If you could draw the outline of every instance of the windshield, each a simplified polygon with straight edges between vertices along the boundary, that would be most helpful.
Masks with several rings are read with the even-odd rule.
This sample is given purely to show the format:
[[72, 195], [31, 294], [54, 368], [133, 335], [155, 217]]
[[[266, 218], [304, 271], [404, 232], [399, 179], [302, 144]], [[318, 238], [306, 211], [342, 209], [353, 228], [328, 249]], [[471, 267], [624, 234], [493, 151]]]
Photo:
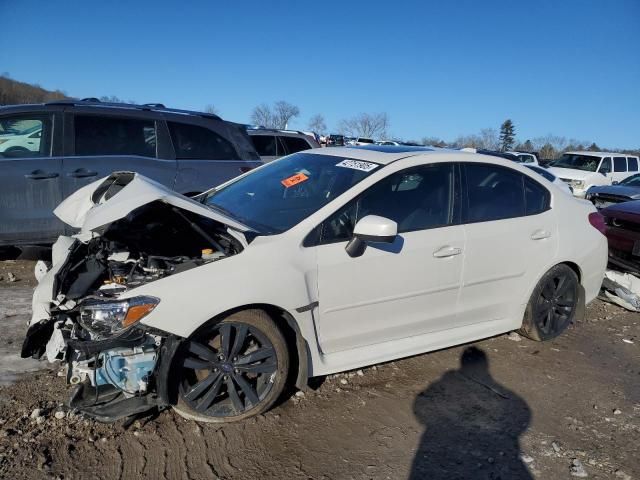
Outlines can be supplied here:
[[638, 187], [640, 187], [640, 174], [636, 174], [634, 175], [629, 177], [619, 182], [619, 185]]
[[381, 165], [375, 163], [334, 156], [305, 153], [296, 153], [271, 163], [221, 189], [208, 194], [203, 201], [206, 205], [236, 219], [261, 234], [277, 234], [288, 230], [313, 213], [368, 176]]
[[565, 154], [552, 165], [555, 167], [576, 169], [584, 171], [595, 172], [600, 161], [600, 157], [586, 155], [570, 154]]

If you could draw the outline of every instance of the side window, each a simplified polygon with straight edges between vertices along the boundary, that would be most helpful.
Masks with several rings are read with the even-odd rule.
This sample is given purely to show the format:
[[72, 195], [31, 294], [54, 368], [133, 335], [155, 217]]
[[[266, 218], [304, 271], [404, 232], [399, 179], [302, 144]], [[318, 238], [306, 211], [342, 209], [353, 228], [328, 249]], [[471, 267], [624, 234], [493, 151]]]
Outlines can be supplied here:
[[296, 137], [290, 137], [284, 136], [280, 138], [283, 142], [289, 154], [295, 153], [301, 151], [310, 149], [311, 147], [307, 141], [302, 138]]
[[627, 164], [626, 157], [614, 157], [614, 172], [626, 172], [627, 170]]
[[628, 170], [631, 172], [637, 172], [638, 170], [638, 159], [634, 157], [627, 157], [628, 163]]
[[603, 159], [598, 171], [601, 173], [606, 174], [611, 172], [612, 171], [611, 158], [607, 157]]
[[15, 115], [0, 118], [0, 158], [22, 158], [45, 157], [51, 156], [51, 138], [52, 124], [51, 117], [47, 115]]
[[105, 117], [90, 115], [75, 115], [74, 120], [75, 142], [75, 156], [107, 155], [136, 155], [150, 157], [156, 157], [156, 143], [155, 122], [150, 120], [144, 120], [129, 118]]
[[174, 122], [167, 122], [167, 123], [177, 159], [229, 160], [239, 160], [238, 154], [233, 146], [229, 141], [210, 129], [196, 125]]
[[525, 200], [525, 211], [526, 215], [535, 215], [543, 212], [549, 209], [550, 205], [550, 196], [549, 191], [537, 182], [527, 177], [524, 178]]
[[329, 217], [321, 226], [321, 243], [324, 244], [347, 240], [351, 238], [354, 227], [358, 220], [368, 215], [379, 215], [395, 221], [398, 225], [398, 233], [408, 232], [446, 226], [454, 223], [454, 166], [450, 163], [440, 163], [403, 170], [381, 180]]
[[255, 148], [257, 152], [260, 156], [277, 156], [276, 141], [276, 137], [269, 135], [252, 135], [250, 137]]
[[508, 168], [487, 164], [466, 163], [465, 167], [468, 205], [466, 223], [481, 222], [518, 217], [525, 215], [525, 198], [523, 188], [523, 176], [519, 173]]

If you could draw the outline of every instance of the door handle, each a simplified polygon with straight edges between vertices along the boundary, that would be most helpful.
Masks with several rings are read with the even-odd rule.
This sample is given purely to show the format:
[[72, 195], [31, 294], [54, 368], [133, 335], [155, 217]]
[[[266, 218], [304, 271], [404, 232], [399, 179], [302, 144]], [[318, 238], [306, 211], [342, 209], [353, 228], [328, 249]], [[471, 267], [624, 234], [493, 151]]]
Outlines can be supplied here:
[[95, 171], [90, 171], [83, 169], [78, 169], [68, 174], [69, 177], [79, 178], [83, 178], [97, 176], [98, 173]]
[[55, 172], [45, 172], [41, 170], [36, 170], [28, 174], [24, 174], [25, 178], [30, 179], [38, 180], [41, 179], [48, 179], [55, 178], [59, 176], [59, 173]]
[[531, 239], [534, 240], [540, 240], [548, 238], [551, 236], [551, 233], [545, 230], [541, 229], [540, 229], [538, 230], [537, 230], [531, 234]]
[[445, 246], [433, 252], [433, 256], [436, 258], [445, 258], [454, 256], [458, 255], [462, 253], [462, 249], [457, 247]]

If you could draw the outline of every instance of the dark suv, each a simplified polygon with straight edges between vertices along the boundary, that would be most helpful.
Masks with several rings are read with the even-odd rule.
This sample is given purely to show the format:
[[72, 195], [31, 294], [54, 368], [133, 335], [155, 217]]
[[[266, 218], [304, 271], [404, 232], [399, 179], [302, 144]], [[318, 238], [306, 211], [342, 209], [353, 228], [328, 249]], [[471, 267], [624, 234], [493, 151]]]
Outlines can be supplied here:
[[186, 195], [195, 195], [262, 164], [243, 126], [225, 121], [215, 115], [167, 108], [160, 104], [141, 105], [104, 103], [93, 98], [79, 101], [61, 101], [44, 104], [0, 107], [0, 245], [49, 244], [61, 234], [70, 232], [51, 212], [61, 201], [76, 190], [115, 171], [136, 171]]

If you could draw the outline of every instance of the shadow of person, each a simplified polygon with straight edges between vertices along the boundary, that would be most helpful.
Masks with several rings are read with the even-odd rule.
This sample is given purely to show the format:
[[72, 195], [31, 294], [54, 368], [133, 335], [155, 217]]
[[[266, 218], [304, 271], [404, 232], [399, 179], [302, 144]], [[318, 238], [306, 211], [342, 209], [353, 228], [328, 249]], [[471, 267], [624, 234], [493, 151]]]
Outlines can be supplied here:
[[480, 349], [471, 346], [462, 353], [460, 370], [450, 370], [417, 397], [414, 406], [414, 414], [425, 427], [412, 467], [409, 479], [448, 479], [533, 479], [520, 457], [518, 436], [525, 431], [530, 421], [530, 409], [522, 398], [500, 385], [491, 377], [487, 355]]

